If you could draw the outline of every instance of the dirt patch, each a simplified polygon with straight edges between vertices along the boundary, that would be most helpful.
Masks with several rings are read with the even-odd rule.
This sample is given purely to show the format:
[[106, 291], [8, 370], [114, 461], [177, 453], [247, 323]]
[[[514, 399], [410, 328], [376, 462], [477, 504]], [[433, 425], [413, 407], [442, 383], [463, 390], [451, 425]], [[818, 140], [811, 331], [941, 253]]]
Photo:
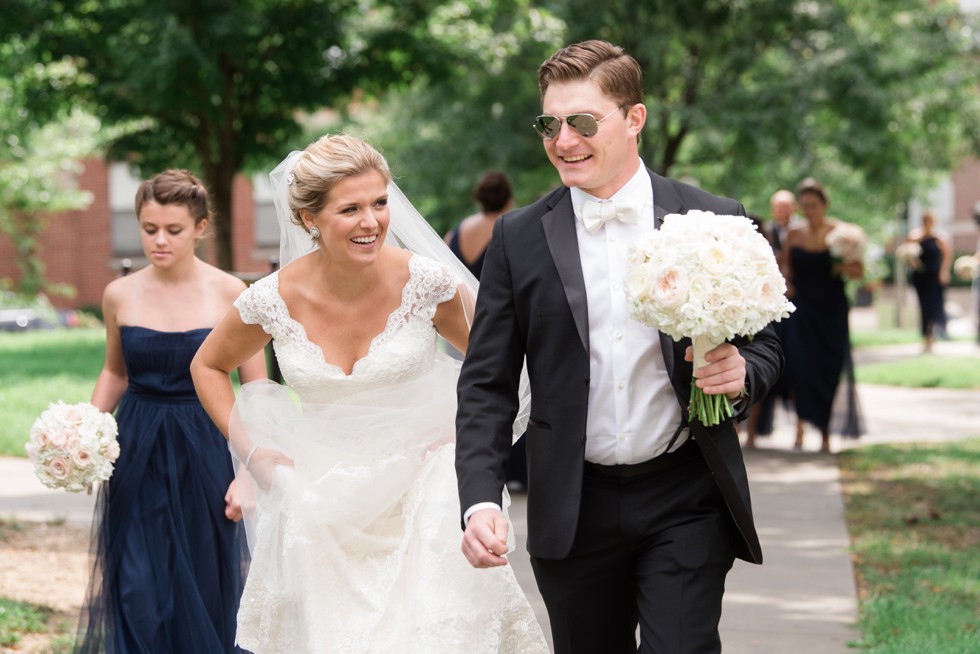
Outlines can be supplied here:
[[[88, 527], [57, 523], [41, 523], [13, 521], [0, 521], [0, 596], [53, 608], [60, 615], [58, 620], [70, 632], [74, 631], [87, 587], [90, 570], [89, 544], [91, 531]], [[0, 647], [0, 653], [6, 652], [29, 653], [46, 651], [51, 635], [29, 635], [24, 637], [15, 650]]]

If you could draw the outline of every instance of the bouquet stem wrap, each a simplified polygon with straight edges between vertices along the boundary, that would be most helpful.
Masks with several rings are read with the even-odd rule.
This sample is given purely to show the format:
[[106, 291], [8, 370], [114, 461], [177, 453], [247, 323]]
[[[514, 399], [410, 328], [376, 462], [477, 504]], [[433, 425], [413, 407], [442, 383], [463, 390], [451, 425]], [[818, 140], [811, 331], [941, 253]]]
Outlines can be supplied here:
[[[696, 384], [696, 374], [692, 379], [688, 421], [697, 420], [707, 426], [719, 424], [723, 420], [732, 416], [733, 412], [731, 404], [725, 395], [707, 395]], [[705, 354], [712, 349], [720, 344], [711, 341], [708, 336], [702, 335], [692, 338], [694, 360], [693, 364], [695, 372], [706, 365]]]

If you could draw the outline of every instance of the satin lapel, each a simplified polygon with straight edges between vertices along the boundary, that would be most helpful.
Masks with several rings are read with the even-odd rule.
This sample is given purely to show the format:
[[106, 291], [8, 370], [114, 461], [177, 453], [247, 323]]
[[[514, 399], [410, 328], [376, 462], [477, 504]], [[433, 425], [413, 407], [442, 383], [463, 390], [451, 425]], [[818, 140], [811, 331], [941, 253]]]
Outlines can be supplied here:
[[[648, 170], [651, 178], [653, 188], [655, 228], [660, 230], [665, 216], [672, 213], [684, 213], [684, 207], [683, 202], [673, 187], [666, 179]], [[685, 403], [683, 395], [675, 382], [675, 344], [672, 338], [660, 331], [659, 335], [662, 353], [667, 371], [683, 408]]]
[[[662, 353], [669, 376], [673, 381], [674, 371], [674, 340], [663, 332], [659, 332]], [[659, 205], [655, 205], [654, 209], [655, 221], [655, 228], [659, 230], [662, 225], [664, 216], [670, 213]]]
[[588, 314], [587, 300], [575, 225], [575, 220], [571, 200], [571, 195], [567, 190], [548, 213], [544, 214], [541, 219], [547, 243], [559, 275], [574, 321], [585, 351], [589, 353]]

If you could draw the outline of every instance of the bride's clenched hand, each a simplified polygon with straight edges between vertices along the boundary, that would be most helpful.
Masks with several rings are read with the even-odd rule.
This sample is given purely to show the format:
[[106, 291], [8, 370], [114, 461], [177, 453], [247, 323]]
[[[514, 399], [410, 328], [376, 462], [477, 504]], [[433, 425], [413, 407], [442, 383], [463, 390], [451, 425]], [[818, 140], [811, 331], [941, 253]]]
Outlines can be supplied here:
[[257, 447], [251, 455], [246, 468], [261, 490], [266, 490], [270, 488], [275, 468], [279, 466], [295, 467], [293, 460], [280, 451], [265, 447]]

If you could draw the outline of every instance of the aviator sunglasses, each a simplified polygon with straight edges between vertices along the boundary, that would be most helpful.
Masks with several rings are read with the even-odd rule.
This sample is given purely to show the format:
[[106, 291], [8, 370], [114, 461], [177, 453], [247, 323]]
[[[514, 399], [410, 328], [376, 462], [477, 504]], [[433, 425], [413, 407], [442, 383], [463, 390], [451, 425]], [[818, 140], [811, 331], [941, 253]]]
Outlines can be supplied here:
[[552, 140], [560, 133], [562, 121], [566, 122], [570, 127], [583, 137], [592, 137], [597, 133], [599, 124], [624, 107], [620, 106], [604, 116], [598, 119], [590, 113], [579, 113], [561, 116], [546, 114], [538, 116], [535, 120], [533, 126], [539, 135], [546, 140]]

